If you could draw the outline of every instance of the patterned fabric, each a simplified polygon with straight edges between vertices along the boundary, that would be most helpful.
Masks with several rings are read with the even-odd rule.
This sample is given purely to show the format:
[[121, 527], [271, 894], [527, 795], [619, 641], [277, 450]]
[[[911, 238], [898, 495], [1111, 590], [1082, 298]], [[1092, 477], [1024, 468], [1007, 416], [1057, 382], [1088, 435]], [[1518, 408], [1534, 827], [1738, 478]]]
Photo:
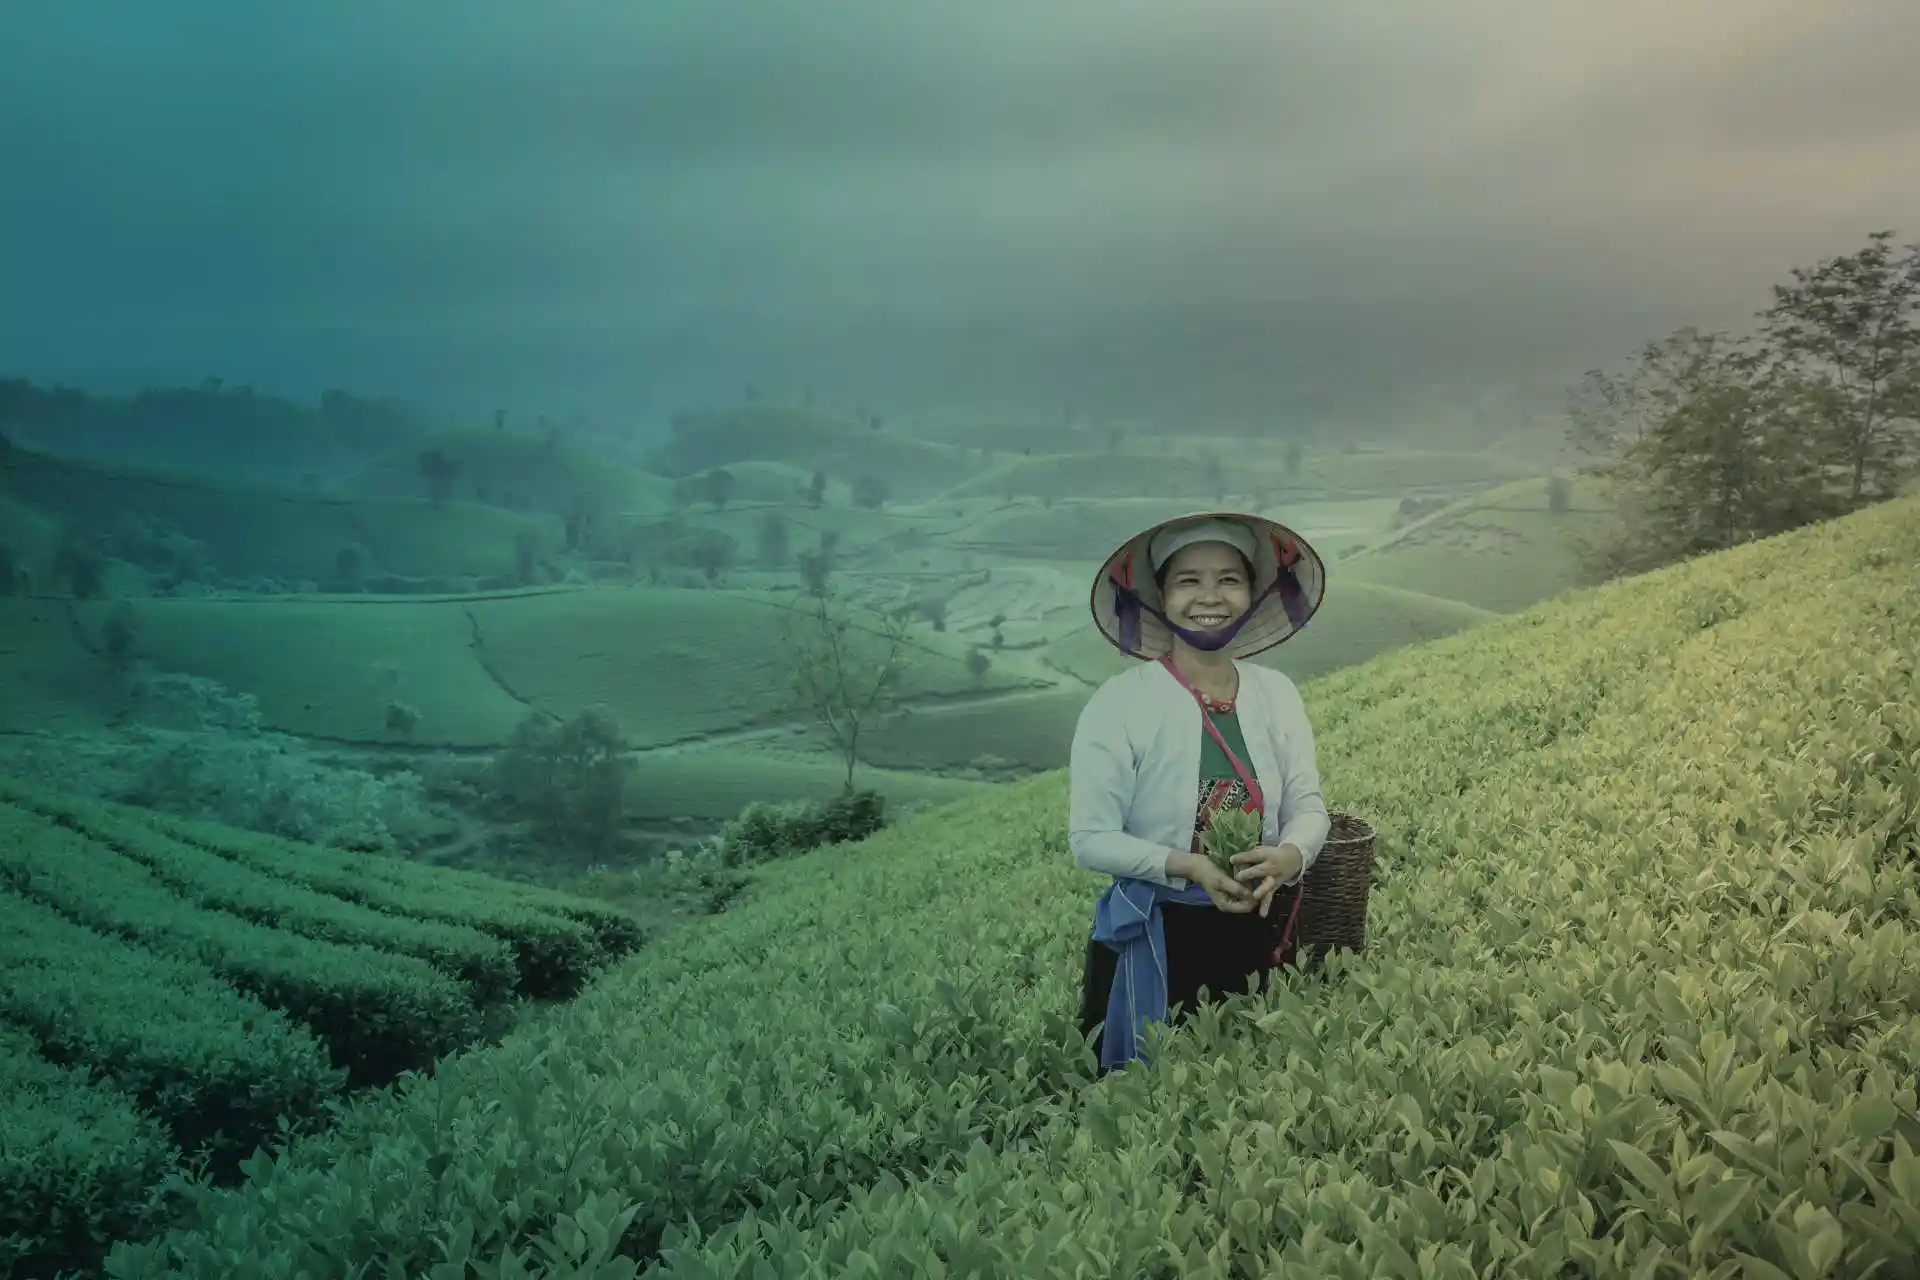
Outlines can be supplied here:
[[1203, 852], [1202, 835], [1209, 823], [1211, 814], [1222, 811], [1251, 809], [1247, 787], [1237, 776], [1221, 778], [1204, 778], [1200, 781], [1191, 851], [1195, 853]]

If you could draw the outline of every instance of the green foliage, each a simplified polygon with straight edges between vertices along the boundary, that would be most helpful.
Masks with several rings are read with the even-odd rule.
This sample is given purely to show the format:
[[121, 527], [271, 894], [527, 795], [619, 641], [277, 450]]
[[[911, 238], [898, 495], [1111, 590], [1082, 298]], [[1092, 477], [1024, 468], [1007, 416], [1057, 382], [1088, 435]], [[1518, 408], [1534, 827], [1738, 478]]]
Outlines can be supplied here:
[[163, 1219], [159, 1185], [180, 1157], [162, 1126], [113, 1089], [91, 1081], [83, 1070], [57, 1066], [42, 1058], [33, 1039], [9, 1027], [0, 1029], [0, 1152], [0, 1274], [26, 1276], [52, 1275], [60, 1271], [95, 1271], [114, 1239], [142, 1238]]
[[[269, 856], [250, 864], [197, 845], [150, 811], [97, 802], [31, 787], [11, 778], [0, 778], [0, 801], [34, 813], [59, 829], [48, 837], [64, 839], [67, 832], [82, 834], [138, 864], [184, 902], [309, 938], [416, 957], [466, 983], [477, 1001], [504, 999], [521, 982], [510, 949], [501, 939], [466, 924], [441, 923], [416, 917], [417, 902], [380, 896], [378, 880], [328, 881], [316, 863], [321, 855], [297, 844], [280, 846], [286, 851], [278, 861]], [[320, 880], [323, 890], [272, 873], [301, 869], [305, 882]], [[230, 853], [246, 846], [247, 837], [234, 832], [223, 847]], [[33, 834], [25, 833], [22, 844], [33, 844]]]
[[797, 801], [777, 804], [756, 802], [724, 826], [715, 844], [723, 866], [750, 866], [803, 853], [823, 845], [864, 840], [884, 826], [884, 801], [877, 791], [849, 789], [824, 804]]
[[1230, 860], [1236, 855], [1250, 851], [1259, 845], [1261, 836], [1261, 819], [1259, 813], [1235, 809], [1215, 811], [1210, 815], [1206, 830], [1202, 834], [1203, 847], [1210, 860], [1221, 870], [1232, 876], [1240, 869]]
[[200, 676], [135, 670], [130, 684], [135, 720], [106, 734], [42, 737], [26, 742], [9, 766], [19, 775], [56, 790], [93, 796], [313, 843], [365, 849], [389, 848], [412, 841], [432, 823], [417, 776], [408, 770], [381, 776], [324, 762], [301, 740], [262, 729], [257, 699]]
[[1555, 474], [1549, 477], [1548, 486], [1548, 502], [1549, 510], [1555, 513], [1562, 513], [1568, 510], [1571, 501], [1572, 485], [1565, 475]]
[[643, 938], [633, 918], [571, 895], [506, 882], [485, 875], [423, 865], [404, 859], [306, 845], [211, 824], [156, 815], [142, 815], [144, 823], [168, 838], [319, 894], [328, 894], [376, 912], [454, 926], [494, 937], [510, 947], [521, 993], [538, 998], [563, 998], [579, 990], [594, 969], [637, 948]]
[[615, 847], [621, 838], [628, 767], [622, 754], [625, 744], [617, 724], [603, 711], [589, 708], [560, 723], [538, 713], [529, 713], [495, 758], [488, 779], [494, 804], [509, 813], [530, 820], [540, 837], [584, 852], [603, 853]]
[[139, 862], [81, 834], [50, 825], [30, 811], [0, 805], [0, 875], [14, 892], [58, 910], [68, 920], [205, 968], [307, 1026], [329, 1048], [332, 1061], [347, 1069], [351, 1084], [387, 1083], [401, 1071], [425, 1068], [438, 1056], [471, 1040], [477, 1028], [475, 1010], [461, 986], [420, 959], [386, 953], [364, 945], [317, 940], [208, 909], [180, 897]]
[[1889, 498], [1920, 473], [1920, 244], [1897, 260], [1885, 231], [1857, 253], [1793, 272], [1794, 285], [1777, 287], [1758, 334], [1739, 336], [1685, 328], [1645, 346], [1624, 372], [1590, 371], [1570, 398], [1568, 439], [1590, 459], [1581, 470], [1609, 481], [1617, 507], [1614, 528], [1583, 543], [1583, 559], [1594, 580], [1643, 571], [1807, 525]]
[[0, 966], [9, 976], [0, 987], [0, 1019], [32, 1034], [52, 1060], [82, 1064], [114, 1083], [165, 1124], [184, 1151], [207, 1145], [216, 1165], [229, 1170], [280, 1129], [283, 1118], [314, 1116], [345, 1080], [312, 1034], [254, 997], [237, 992], [194, 962], [158, 954], [81, 927], [11, 892], [0, 892]]

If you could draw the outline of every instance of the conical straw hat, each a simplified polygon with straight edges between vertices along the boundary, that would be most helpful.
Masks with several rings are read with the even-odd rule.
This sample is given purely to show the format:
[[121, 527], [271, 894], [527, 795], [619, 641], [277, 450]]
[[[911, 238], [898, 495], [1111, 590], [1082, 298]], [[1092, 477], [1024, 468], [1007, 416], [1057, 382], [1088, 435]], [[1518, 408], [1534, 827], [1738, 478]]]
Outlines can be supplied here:
[[1155, 582], [1155, 550], [1164, 558], [1191, 541], [1214, 540], [1214, 535], [1253, 554], [1252, 611], [1226, 644], [1209, 645], [1207, 633], [1187, 633], [1197, 648], [1219, 648], [1233, 658], [1246, 658], [1285, 642], [1302, 629], [1321, 606], [1325, 589], [1325, 563], [1301, 535], [1276, 521], [1236, 512], [1201, 512], [1155, 524], [1124, 543], [1109, 556], [1095, 577], [1089, 601], [1098, 630], [1120, 651], [1138, 659], [1155, 660], [1172, 651], [1174, 629], [1162, 616], [1164, 605]]

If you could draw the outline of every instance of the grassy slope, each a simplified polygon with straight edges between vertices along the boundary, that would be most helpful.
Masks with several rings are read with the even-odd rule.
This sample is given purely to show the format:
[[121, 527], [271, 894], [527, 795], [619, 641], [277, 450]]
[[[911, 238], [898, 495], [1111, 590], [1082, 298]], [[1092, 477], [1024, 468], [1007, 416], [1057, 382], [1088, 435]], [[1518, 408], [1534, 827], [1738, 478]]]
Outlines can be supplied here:
[[816, 468], [826, 471], [830, 481], [848, 484], [869, 473], [886, 481], [896, 496], [904, 500], [943, 492], [960, 477], [976, 474], [988, 464], [976, 450], [912, 437], [893, 430], [876, 431], [824, 414], [778, 407], [745, 407], [704, 413], [693, 444], [675, 438], [648, 454], [647, 465], [664, 475], [682, 475], [706, 470], [710, 466], [764, 461], [785, 464], [810, 474]]
[[350, 545], [362, 547], [368, 572], [384, 570], [407, 575], [511, 573], [516, 563], [516, 538], [525, 531], [549, 549], [558, 545], [561, 531], [555, 518], [454, 501], [441, 508], [416, 498], [350, 499], [242, 486], [159, 470], [50, 458], [16, 449], [0, 455], [0, 488], [47, 519], [104, 531], [132, 522], [171, 527], [203, 545], [206, 558], [224, 575], [319, 581], [333, 577], [339, 552]]
[[1500, 612], [1513, 612], [1558, 594], [1578, 583], [1578, 566], [1570, 538], [1598, 531], [1607, 517], [1591, 486], [1576, 482], [1570, 511], [1555, 514], [1548, 509], [1546, 480], [1519, 481], [1464, 500], [1413, 523], [1381, 543], [1342, 562], [1341, 572], [1357, 581], [1421, 591]]
[[[1916, 801], [1899, 733], [1920, 734], [1910, 657], [1920, 639], [1920, 504], [1912, 500], [1573, 597], [1308, 684], [1329, 803], [1379, 827], [1368, 950], [1347, 982], [1286, 981], [1172, 1037], [1160, 1067], [1089, 1086], [1072, 1022], [1087, 919], [1100, 886], [1064, 850], [1065, 778], [1056, 774], [782, 866], [715, 924], [626, 963], [560, 1016], [414, 1083], [206, 1206], [175, 1244], [194, 1257], [285, 1248], [285, 1267], [379, 1257], [430, 1270], [449, 1226], [471, 1223], [478, 1257], [553, 1238], [546, 1203], [637, 1209], [626, 1247], [670, 1275], [771, 1274], [913, 1273], [934, 1247], [1008, 1274], [1063, 1275], [1095, 1245], [1123, 1252], [1135, 1275], [1168, 1244], [1189, 1275], [1270, 1271], [1284, 1247], [1304, 1274], [1382, 1275], [1391, 1252], [1447, 1248], [1455, 1274], [1560, 1274], [1556, 1257], [1596, 1219], [1620, 1274], [1655, 1248], [1679, 1261], [1709, 1207], [1722, 1211], [1686, 1270], [1735, 1265], [1723, 1229], [1791, 1275], [1795, 1202], [1844, 1249], [1843, 1275], [1900, 1263], [1888, 1186], [1911, 1186], [1913, 1158], [1873, 1141], [1898, 1131], [1911, 1147]], [[1740, 1179], [1671, 1223], [1636, 1206], [1701, 1152], [1707, 1180]], [[506, 1104], [475, 1131], [438, 1122], [497, 1096]], [[565, 1134], [597, 1134], [598, 1153], [573, 1164], [553, 1145]]]
[[518, 495], [535, 509], [564, 514], [570, 510], [579, 494], [591, 495], [604, 509], [617, 512], [665, 510], [670, 504], [671, 480], [562, 443], [558, 450], [549, 450], [542, 439], [531, 435], [482, 429], [441, 431], [416, 441], [375, 462], [337, 487], [342, 493], [359, 497], [414, 498], [426, 493], [417, 458], [426, 450], [437, 449], [460, 465], [453, 496], [472, 500], [483, 487], [494, 502], [509, 494]]
[[[637, 587], [572, 590], [453, 600], [141, 600], [130, 603], [141, 651], [159, 667], [200, 675], [258, 697], [265, 726], [288, 733], [360, 742], [402, 742], [384, 723], [389, 699], [407, 703], [421, 712], [414, 743], [473, 747], [501, 743], [531, 707], [561, 717], [597, 703], [610, 710], [637, 746], [663, 743], [792, 719], [774, 707], [768, 691], [791, 687], [790, 658], [778, 641], [778, 624], [789, 615], [778, 598], [746, 593]], [[82, 721], [112, 714], [116, 693], [102, 663], [78, 650], [63, 622], [64, 601], [0, 602], [6, 613], [37, 619], [28, 634], [34, 653], [71, 683], [75, 696], [64, 700], [26, 683], [4, 709], [25, 718], [56, 705]], [[911, 653], [902, 691], [910, 698], [963, 696], [974, 688], [958, 640], [922, 632]], [[90, 601], [73, 607], [85, 630], [96, 635], [110, 605]], [[985, 691], [1017, 685], [1020, 677], [989, 675]]]
[[[1203, 504], [1213, 501], [1222, 479], [1229, 493], [1285, 494], [1291, 497], [1394, 495], [1423, 488], [1493, 485], [1538, 473], [1535, 467], [1481, 454], [1389, 450], [1350, 455], [1308, 453], [1298, 474], [1286, 470], [1282, 447], [1258, 440], [1198, 439], [1171, 445], [1130, 446], [1116, 452], [1004, 458], [991, 469], [948, 490], [951, 497], [1135, 498], [1151, 493]], [[1219, 481], [1203, 460], [1207, 454], [1220, 460], [1223, 475]]]

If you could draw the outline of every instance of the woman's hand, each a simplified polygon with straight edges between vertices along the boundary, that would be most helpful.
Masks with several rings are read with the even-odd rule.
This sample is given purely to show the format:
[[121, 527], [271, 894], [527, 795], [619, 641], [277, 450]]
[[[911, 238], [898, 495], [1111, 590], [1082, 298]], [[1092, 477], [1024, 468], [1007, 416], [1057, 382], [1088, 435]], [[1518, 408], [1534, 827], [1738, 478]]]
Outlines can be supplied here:
[[1189, 855], [1182, 877], [1201, 886], [1218, 909], [1231, 914], [1246, 914], [1252, 912], [1256, 905], [1252, 891], [1233, 876], [1228, 874], [1204, 855]]
[[1299, 874], [1304, 864], [1304, 853], [1296, 846], [1288, 842], [1278, 847], [1262, 845], [1250, 851], [1231, 856], [1230, 862], [1240, 868], [1235, 877], [1238, 881], [1260, 880], [1260, 884], [1253, 891], [1250, 903], [1256, 906], [1263, 917], [1269, 913], [1272, 896], [1281, 883]]

